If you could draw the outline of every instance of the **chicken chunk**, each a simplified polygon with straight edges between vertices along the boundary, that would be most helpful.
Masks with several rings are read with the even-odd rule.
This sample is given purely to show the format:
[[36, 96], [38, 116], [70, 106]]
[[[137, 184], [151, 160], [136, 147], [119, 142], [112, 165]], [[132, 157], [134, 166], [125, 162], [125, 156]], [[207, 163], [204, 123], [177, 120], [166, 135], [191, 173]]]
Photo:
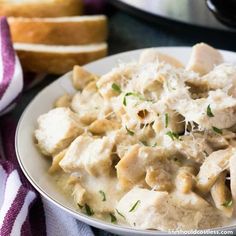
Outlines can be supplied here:
[[74, 140], [69, 147], [64, 157], [60, 162], [61, 168], [66, 172], [82, 171], [84, 170], [91, 175], [95, 176], [102, 175], [106, 175], [110, 173], [110, 169], [112, 164], [111, 154], [114, 144], [106, 137], [101, 138], [97, 138], [97, 139], [87, 135], [83, 135]]
[[189, 193], [184, 193], [178, 190], [177, 191], [173, 191], [170, 195], [170, 197], [175, 205], [186, 209], [197, 210], [201, 209], [205, 207], [209, 206], [209, 203], [197, 194], [191, 191], [187, 192]]
[[44, 155], [54, 155], [58, 153], [67, 147], [68, 147], [71, 142], [79, 135], [83, 132], [78, 116], [74, 113], [68, 108], [56, 108], [43, 115], [38, 118], [38, 128], [35, 132], [35, 136], [38, 143], [38, 147]]
[[210, 154], [203, 163], [197, 176], [197, 188], [204, 193], [209, 192], [211, 188], [214, 184], [217, 179], [222, 172], [229, 168], [229, 162], [230, 158], [232, 155], [233, 149], [231, 148], [226, 148], [228, 149], [216, 151]]
[[[185, 100], [181, 103], [179, 103], [176, 109], [181, 115], [185, 117], [186, 121], [192, 121], [198, 124], [201, 129], [207, 129], [212, 130], [213, 127], [217, 127], [219, 129], [229, 128], [236, 123], [236, 99], [230, 96], [225, 92], [221, 90], [214, 91], [210, 91], [207, 98], [198, 99], [194, 100]], [[213, 115], [209, 116], [209, 110], [210, 108]]]
[[191, 87], [195, 89], [195, 91], [202, 92], [206, 92], [210, 90], [224, 89], [226, 91], [228, 95], [233, 95], [231, 96], [236, 97], [236, 66], [232, 64], [230, 64], [225, 63], [217, 66], [211, 71], [209, 73], [202, 77], [195, 78], [191, 78], [191, 77], [187, 79], [187, 84]]
[[195, 132], [190, 135], [185, 135], [181, 137], [181, 138], [183, 142], [181, 142], [175, 143], [176, 148], [180, 151], [180, 153], [186, 156], [187, 158], [195, 160], [197, 162], [201, 163], [204, 161], [205, 157], [212, 153], [214, 151], [220, 150], [221, 149], [225, 149], [232, 144], [229, 142], [236, 137], [235, 133], [232, 132], [228, 130], [224, 130], [220, 136], [219, 133], [213, 132], [207, 132], [209, 133], [201, 132]]
[[90, 208], [94, 211], [95, 215], [99, 217], [103, 217], [114, 211], [114, 208], [119, 200], [123, 195], [124, 193], [119, 187], [117, 183], [117, 179], [116, 177], [112, 175], [102, 176], [89, 176], [85, 174], [86, 175], [81, 177], [81, 184], [86, 191], [85, 196], [84, 194], [83, 202], [90, 206]]
[[192, 70], [200, 74], [200, 75], [204, 75], [210, 72], [214, 67], [215, 66], [220, 64], [223, 63], [223, 58], [219, 51], [208, 45], [203, 43], [199, 43], [201, 44], [197, 44], [193, 47], [191, 56], [188, 64], [186, 68], [188, 70]]
[[[181, 219], [182, 223], [180, 227], [186, 229], [186, 230], [191, 229], [201, 229], [212, 228], [221, 225], [223, 222], [223, 218], [220, 212], [219, 212], [208, 203], [207, 201], [197, 194], [191, 191], [187, 193], [183, 193], [179, 191], [174, 191], [169, 195], [170, 199], [169, 201], [171, 205], [175, 207], [175, 208], [172, 213], [171, 211], [169, 214], [183, 214], [183, 216], [176, 219]], [[207, 219], [211, 219], [210, 221]]]
[[73, 86], [76, 88], [74, 89], [80, 90], [84, 89], [88, 83], [92, 81], [97, 79], [97, 77], [93, 74], [85, 70], [83, 67], [76, 65], [75, 67], [74, 65], [72, 78]]
[[[186, 196], [178, 196], [169, 194], [166, 192], [156, 191], [152, 191], [145, 189], [135, 187], [122, 197], [120, 201], [118, 202], [116, 216], [120, 222], [124, 222], [124, 217], [128, 224], [139, 229], [148, 229], [169, 230], [173, 229], [186, 230], [201, 228], [206, 227], [211, 227], [219, 223], [214, 210], [208, 203], [194, 193]], [[209, 222], [207, 217], [211, 217], [212, 220]], [[184, 198], [184, 204], [181, 199], [181, 198]]]
[[109, 100], [111, 98], [120, 94], [120, 91], [117, 91], [112, 88], [112, 85], [115, 84], [119, 86], [122, 91], [123, 86], [126, 85], [127, 81], [131, 79], [133, 73], [137, 67], [137, 64], [135, 63], [130, 63], [125, 66], [121, 65], [110, 72], [102, 76], [97, 82], [97, 86], [99, 90], [99, 91], [105, 100]]
[[[156, 229], [160, 224], [162, 220], [163, 220], [161, 216], [166, 210], [167, 199], [168, 193], [166, 192], [150, 191], [146, 189], [137, 188], [133, 188], [133, 189], [123, 196], [119, 202], [116, 208], [117, 210], [116, 214], [118, 220], [122, 222], [125, 219], [129, 225], [134, 226], [138, 228], [145, 229]], [[146, 217], [140, 217], [144, 215]]]
[[140, 56], [139, 61], [140, 64], [150, 63], [157, 63], [164, 62], [178, 68], [179, 67], [184, 67], [182, 63], [178, 60], [177, 59], [166, 54], [161, 53], [154, 49], [147, 49], [143, 51]]
[[135, 145], [130, 148], [130, 149], [125, 155], [119, 162], [116, 167], [117, 171], [117, 176], [122, 187], [124, 188], [128, 188], [139, 181], [144, 177], [145, 173], [145, 167], [143, 163], [142, 165], [142, 160], [139, 160], [138, 157], [140, 147], [139, 145]]
[[159, 166], [159, 168], [165, 168], [165, 166], [169, 166], [165, 163], [167, 162], [166, 157], [171, 154], [166, 149], [157, 147], [156, 148], [141, 146], [137, 144], [137, 145], [132, 146], [128, 152], [125, 155], [119, 162], [116, 167], [117, 171], [117, 174], [120, 185], [124, 188], [129, 188], [136, 184], [144, 178], [146, 173], [147, 168], [154, 164], [155, 163], [154, 167], [155, 166]]

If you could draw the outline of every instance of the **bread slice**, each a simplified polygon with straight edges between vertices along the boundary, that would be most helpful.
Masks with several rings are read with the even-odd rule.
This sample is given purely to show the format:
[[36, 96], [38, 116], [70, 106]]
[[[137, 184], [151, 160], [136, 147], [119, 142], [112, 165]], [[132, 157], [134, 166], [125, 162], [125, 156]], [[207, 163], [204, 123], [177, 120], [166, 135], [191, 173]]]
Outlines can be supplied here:
[[9, 17], [8, 21], [10, 25], [12, 37], [14, 42], [30, 43], [37, 44], [62, 45], [71, 45], [86, 44], [97, 43], [106, 41], [107, 37], [107, 18], [102, 15], [95, 15], [93, 16], [64, 17], [52, 18], [35, 18]]
[[24, 70], [24, 71], [40, 73], [63, 74], [73, 69], [73, 65], [82, 65], [105, 56], [106, 56], [107, 52], [107, 44], [105, 43], [94, 44], [79, 46], [53, 46], [38, 44], [33, 44], [15, 43], [14, 47], [19, 57]]
[[73, 16], [82, 14], [83, 8], [83, 1], [81, 0], [0, 0], [0, 16], [4, 16], [27, 17], [54, 17], [69, 16]]

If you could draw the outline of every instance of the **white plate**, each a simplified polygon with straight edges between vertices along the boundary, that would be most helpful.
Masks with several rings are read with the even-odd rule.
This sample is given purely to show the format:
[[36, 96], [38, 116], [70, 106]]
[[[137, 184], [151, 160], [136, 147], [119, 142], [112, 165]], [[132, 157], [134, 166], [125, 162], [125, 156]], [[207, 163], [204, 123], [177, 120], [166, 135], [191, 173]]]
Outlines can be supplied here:
[[[116, 234], [133, 236], [134, 235], [166, 235], [164, 232], [143, 230], [137, 230], [116, 225], [89, 217], [81, 213], [78, 213], [71, 202], [63, 195], [56, 185], [52, 178], [48, 173], [50, 162], [39, 153], [33, 142], [33, 133], [36, 127], [36, 120], [40, 115], [49, 111], [52, 107], [55, 100], [66, 92], [71, 93], [75, 92], [68, 77], [71, 73], [71, 72], [60, 78], [41, 91], [28, 106], [24, 112], [18, 124], [15, 143], [18, 160], [25, 175], [34, 187], [47, 199], [79, 220], [98, 228], [109, 231]], [[130, 62], [138, 59], [138, 57], [142, 50], [137, 50], [133, 51], [127, 52], [105, 58], [89, 64], [85, 66], [86, 69], [96, 74], [101, 75], [109, 71], [120, 62]], [[185, 64], [188, 60], [191, 52], [191, 48], [183, 47], [164, 47], [162, 48], [156, 48], [161, 52], [174, 56]], [[226, 61], [236, 62], [236, 54], [231, 52], [223, 51], [222, 52]], [[229, 230], [235, 229], [236, 226], [226, 228]]]

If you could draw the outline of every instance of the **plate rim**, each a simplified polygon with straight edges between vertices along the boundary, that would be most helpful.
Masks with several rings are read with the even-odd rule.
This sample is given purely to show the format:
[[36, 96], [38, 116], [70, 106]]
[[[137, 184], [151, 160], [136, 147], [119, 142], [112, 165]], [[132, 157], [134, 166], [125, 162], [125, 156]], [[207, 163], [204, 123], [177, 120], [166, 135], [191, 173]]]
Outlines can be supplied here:
[[[90, 217], [85, 214], [81, 213], [69, 208], [70, 207], [65, 206], [55, 199], [37, 184], [37, 183], [30, 175], [22, 162], [19, 152], [18, 146], [19, 136], [19, 131], [23, 120], [25, 115], [31, 107], [34, 102], [47, 88], [52, 86], [60, 80], [69, 75], [73, 71], [71, 71], [59, 77], [54, 81], [49, 84], [37, 93], [27, 106], [25, 108], [21, 115], [16, 128], [14, 144], [15, 142], [15, 149], [17, 160], [22, 171], [25, 176], [30, 183], [41, 196], [45, 198], [52, 203], [75, 218], [75, 219], [79, 220], [84, 223], [97, 228], [111, 232], [117, 232], [122, 234], [127, 233], [131, 235], [170, 235], [169, 231], [151, 230], [147, 230], [137, 229], [126, 226], [113, 224], [109, 222], [95, 218]], [[92, 66], [97, 63], [103, 60], [107, 60], [120, 56], [131, 53], [137, 53], [150, 48], [157, 50], [169, 50], [173, 49], [184, 50], [189, 50], [193, 48], [190, 46], [167, 46], [163, 47], [154, 47], [144, 48], [126, 51], [111, 55], [97, 60], [87, 64], [82, 67], [86, 68]], [[233, 226], [229, 226], [206, 229], [212, 231], [227, 231], [231, 230], [231, 231], [235, 232], [236, 228], [236, 224]], [[224, 53], [236, 54], [232, 51], [218, 49]]]

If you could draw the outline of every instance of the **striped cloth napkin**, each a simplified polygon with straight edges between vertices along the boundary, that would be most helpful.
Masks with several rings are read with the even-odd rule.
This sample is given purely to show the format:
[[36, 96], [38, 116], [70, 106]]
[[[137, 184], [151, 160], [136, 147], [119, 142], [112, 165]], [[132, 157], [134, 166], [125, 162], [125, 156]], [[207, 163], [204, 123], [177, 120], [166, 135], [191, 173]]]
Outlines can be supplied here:
[[[17, 163], [14, 145], [14, 141], [16, 125], [10, 120], [9, 116], [5, 115], [0, 118], [0, 236], [63, 236], [67, 235], [74, 236], [92, 236], [94, 235], [90, 227], [78, 221], [45, 199], [40, 197], [23, 175]], [[19, 96], [23, 88], [23, 79], [21, 66], [13, 48], [10, 37], [9, 29], [6, 18], [0, 18], [0, 114], [2, 115], [6, 113], [16, 105], [16, 100]]]
[[7, 23], [6, 18], [1, 18], [0, 21], [0, 112], [2, 113], [7, 111], [14, 103], [14, 101], [22, 90], [23, 86], [23, 80], [22, 71], [19, 60], [16, 56], [10, 39], [10, 35], [9, 28]]

